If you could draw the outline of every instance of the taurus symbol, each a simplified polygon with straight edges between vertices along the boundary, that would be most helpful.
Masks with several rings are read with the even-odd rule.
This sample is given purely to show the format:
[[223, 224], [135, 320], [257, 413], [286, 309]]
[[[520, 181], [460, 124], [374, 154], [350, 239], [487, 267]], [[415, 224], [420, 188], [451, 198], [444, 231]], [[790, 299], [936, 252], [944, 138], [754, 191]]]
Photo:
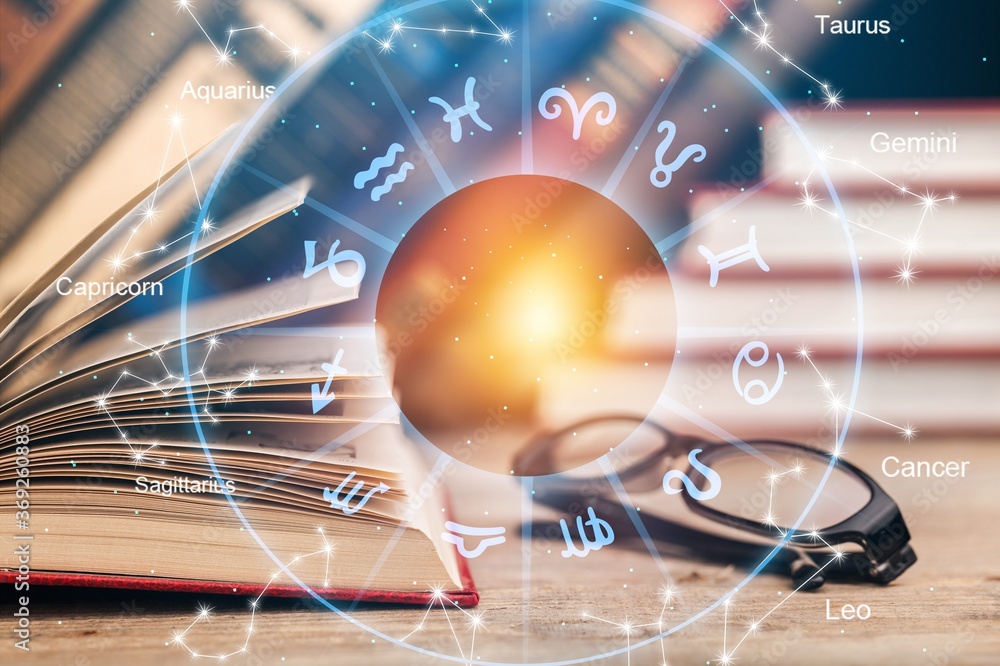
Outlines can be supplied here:
[[650, 181], [656, 188], [664, 188], [671, 182], [672, 176], [689, 158], [695, 162], [701, 162], [706, 156], [706, 149], [701, 144], [693, 144], [686, 146], [670, 164], [663, 164], [665, 154], [671, 145], [676, 135], [676, 125], [667, 119], [659, 124], [657, 131], [661, 133], [666, 129], [666, 136], [657, 147], [655, 151], [655, 159], [656, 165], [650, 173]]
[[[616, 102], [612, 95], [606, 92], [594, 93], [584, 104], [582, 108], [578, 108], [575, 98], [566, 90], [554, 87], [547, 90], [540, 98], [538, 108], [542, 116], [547, 119], [555, 119], [561, 114], [562, 109], [556, 100], [552, 102], [553, 98], [559, 98], [564, 101], [573, 118], [573, 140], [579, 140], [582, 130], [583, 121], [592, 108], [599, 103], [604, 103], [609, 107], [607, 112], [600, 109], [595, 112], [595, 120], [598, 125], [606, 126], [612, 121], [616, 113]], [[546, 105], [551, 101], [551, 110]]]
[[340, 508], [345, 515], [351, 515], [358, 512], [371, 498], [377, 492], [381, 495], [390, 489], [385, 483], [380, 482], [378, 486], [372, 488], [352, 507], [348, 504], [354, 497], [365, 485], [363, 481], [358, 481], [356, 485], [343, 497], [339, 495], [344, 491], [345, 487], [355, 476], [355, 472], [352, 471], [337, 487], [334, 491], [330, 491], [329, 487], [325, 488], [323, 492], [323, 498], [330, 502], [331, 508]]

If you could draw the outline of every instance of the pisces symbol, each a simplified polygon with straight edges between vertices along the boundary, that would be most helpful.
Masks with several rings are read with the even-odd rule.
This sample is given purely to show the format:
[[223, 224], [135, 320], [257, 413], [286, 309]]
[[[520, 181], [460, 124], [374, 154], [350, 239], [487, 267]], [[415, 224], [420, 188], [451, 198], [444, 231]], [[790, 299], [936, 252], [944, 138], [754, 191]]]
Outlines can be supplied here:
[[[561, 115], [562, 109], [557, 100], [552, 102], [553, 98], [563, 99], [573, 118], [573, 139], [578, 141], [581, 135], [583, 120], [594, 106], [600, 103], [606, 104], [609, 110], [605, 111], [600, 109], [595, 112], [595, 120], [598, 125], [605, 126], [611, 123], [616, 114], [616, 101], [610, 93], [604, 92], [596, 93], [586, 100], [582, 108], [578, 107], [575, 98], [565, 89], [553, 87], [547, 90], [540, 98], [538, 108], [541, 115], [547, 119], [554, 119]], [[551, 100], [551, 110], [548, 104]]]
[[[488, 547], [505, 543], [505, 528], [501, 526], [483, 528], [467, 526], [450, 521], [445, 521], [445, 528], [450, 531], [441, 534], [443, 540], [454, 545], [462, 556], [469, 559], [475, 558], [482, 554]], [[474, 549], [466, 549], [464, 537], [457, 535], [484, 537]]]
[[707, 155], [706, 149], [701, 144], [693, 144], [686, 146], [670, 164], [663, 164], [665, 154], [671, 145], [676, 135], [676, 125], [668, 119], [660, 123], [657, 130], [659, 134], [666, 130], [666, 136], [657, 147], [655, 151], [655, 159], [656, 165], [650, 173], [650, 182], [657, 188], [664, 188], [671, 182], [672, 176], [689, 158], [695, 162], [701, 162]]
[[389, 490], [388, 486], [381, 481], [378, 486], [372, 488], [352, 507], [348, 504], [365, 485], [363, 481], [359, 481], [345, 496], [340, 497], [346, 486], [356, 476], [353, 470], [332, 492], [327, 486], [323, 492], [323, 498], [330, 502], [331, 508], [340, 508], [345, 515], [351, 515], [358, 512], [371, 498], [377, 492], [382, 495]]
[[[702, 449], [694, 449], [687, 455], [691, 466], [704, 476], [708, 480], [710, 489], [706, 491], [700, 491], [686, 474], [678, 470], [671, 470], [664, 475], [662, 483], [663, 489], [667, 494], [677, 494], [682, 492], [686, 489], [689, 495], [696, 500], [702, 501], [711, 499], [717, 496], [721, 489], [721, 478], [719, 474], [699, 461], [696, 456], [701, 453]], [[670, 485], [672, 479], [679, 479], [685, 488], [675, 488]]]
[[[612, 543], [615, 537], [614, 532], [608, 522], [597, 517], [592, 507], [588, 507], [587, 512], [590, 518], [585, 522], [582, 516], [576, 516], [576, 522], [577, 530], [583, 543], [582, 549], [576, 546], [569, 532], [569, 528], [565, 519], [560, 519], [560, 525], [567, 547], [561, 554], [565, 559], [573, 556], [586, 557], [591, 550], [598, 550], [604, 546]], [[586, 535], [585, 525], [590, 526], [595, 537], [591, 539]]]
[[[338, 238], [330, 247], [327, 260], [319, 264], [315, 264], [316, 246], [318, 241], [304, 241], [304, 246], [306, 261], [303, 277], [307, 278], [324, 269], [328, 269], [331, 278], [336, 285], [343, 287], [352, 287], [360, 284], [365, 274], [366, 264], [364, 257], [356, 251], [348, 250], [337, 252], [340, 242]], [[348, 261], [355, 263], [357, 267], [354, 273], [346, 275], [339, 272], [336, 265]]]
[[492, 131], [492, 127], [479, 116], [480, 103], [474, 99], [474, 91], [476, 80], [473, 76], [467, 78], [464, 90], [464, 105], [454, 108], [442, 98], [435, 96], [430, 97], [428, 101], [442, 107], [445, 112], [442, 119], [450, 124], [450, 136], [453, 142], [460, 142], [462, 135], [462, 118], [468, 116], [479, 127], [487, 131]]

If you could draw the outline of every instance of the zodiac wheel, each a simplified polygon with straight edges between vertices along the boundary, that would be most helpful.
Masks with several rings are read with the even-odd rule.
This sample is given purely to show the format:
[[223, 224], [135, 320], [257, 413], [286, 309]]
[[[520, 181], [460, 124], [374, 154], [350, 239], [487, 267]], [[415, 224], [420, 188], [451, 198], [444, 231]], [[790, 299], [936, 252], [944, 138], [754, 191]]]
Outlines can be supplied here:
[[[317, 182], [271, 234], [246, 238], [259, 263], [242, 268], [262, 283], [282, 271], [307, 302], [319, 285], [355, 291], [356, 297], [291, 320], [277, 333], [289, 340], [318, 340], [331, 351], [303, 413], [316, 416], [336, 402], [330, 389], [338, 374], [392, 377], [392, 400], [359, 412], [362, 424], [400, 420], [432, 469], [420, 486], [448, 482], [454, 511], [442, 536], [477, 580], [482, 597], [478, 612], [460, 610], [434, 582], [414, 581], [445, 612], [464, 612], [470, 631], [448, 651], [355, 610], [357, 603], [330, 601], [319, 583], [295, 572], [299, 557], [268, 537], [227, 491], [232, 509], [283, 575], [371, 638], [459, 664], [584, 663], [645, 648], [719, 610], [785, 554], [802, 529], [821, 537], [826, 516], [855, 491], [834, 470], [851, 421], [830, 403], [853, 405], [860, 370], [862, 318], [858, 258], [834, 187], [793, 117], [755, 74], [685, 20], [620, 0], [554, 8], [502, 0], [479, 6], [424, 0], [374, 18], [329, 44], [289, 75], [240, 131], [206, 196], [199, 224], [205, 225], [214, 207], [240, 196], [238, 172], [264, 190], [288, 190], [310, 171], [305, 149], [337, 164], [335, 182]], [[680, 580], [670, 572], [700, 554], [697, 539], [688, 538], [683, 553], [664, 544], [663, 520], [679, 529], [700, 529], [724, 539], [740, 533], [739, 519], [763, 527], [749, 540], [758, 546], [735, 581]], [[579, 632], [580, 623], [597, 622], [608, 601], [631, 608], [620, 645], [566, 647], [559, 659], [534, 657], [533, 642], [539, 635]], [[806, 170], [764, 178], [744, 143], [765, 131], [756, 109], [767, 111], [783, 140], [803, 144], [813, 159]], [[813, 240], [841, 258], [821, 286], [799, 282], [782, 231], [790, 221], [811, 228]], [[492, 588], [520, 604], [522, 646], [475, 645], [477, 629], [490, 621]], [[819, 218], [808, 208], [789, 204], [771, 216], [752, 206], [779, 188], [805, 185], [812, 200], [828, 200], [835, 215]], [[833, 345], [850, 349], [856, 361], [841, 376], [830, 376], [808, 349]], [[182, 301], [229, 287], [187, 263]], [[192, 411], [209, 464], [221, 445], [192, 397]], [[755, 441], [801, 438], [827, 455], [810, 457]], [[835, 312], [836, 327], [815, 328], [808, 303]], [[261, 140], [261, 128], [292, 124], [309, 131]], [[614, 590], [601, 582], [612, 569], [634, 581]], [[453, 11], [466, 11], [474, 29], [447, 27]], [[331, 502], [351, 518], [341, 484]], [[199, 372], [185, 348], [185, 380]], [[329, 438], [344, 444], [352, 431], [341, 429]], [[268, 306], [279, 316], [285, 293]], [[704, 522], [711, 512], [734, 519]], [[566, 595], [557, 604], [551, 581]], [[391, 557], [392, 540], [378, 561]]]

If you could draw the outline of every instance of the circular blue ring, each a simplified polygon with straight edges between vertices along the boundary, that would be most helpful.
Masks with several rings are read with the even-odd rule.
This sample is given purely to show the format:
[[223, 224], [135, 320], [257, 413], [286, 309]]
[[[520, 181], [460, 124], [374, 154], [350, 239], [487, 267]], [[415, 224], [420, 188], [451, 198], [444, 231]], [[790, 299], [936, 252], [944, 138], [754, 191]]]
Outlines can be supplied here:
[[[248, 134], [279, 96], [307, 71], [343, 44], [382, 22], [448, 0], [419, 0], [403, 8], [392, 10], [370, 20], [330, 43], [291, 74], [257, 110], [241, 130], [218, 170], [205, 197], [190, 244], [183, 275], [180, 314], [180, 340], [182, 363], [189, 404], [196, 430], [210, 467], [216, 478], [221, 478], [203, 432], [190, 382], [190, 365], [187, 352], [187, 307], [193, 261], [200, 232], [210, 204], [222, 178]], [[599, 0], [604, 3], [624, 9], [662, 23], [684, 34], [728, 63], [764, 96], [788, 123], [809, 153], [831, 197], [845, 232], [851, 262], [858, 308], [857, 316], [858, 336], [854, 379], [847, 410], [837, 443], [838, 450], [842, 448], [849, 427], [858, 390], [863, 352], [863, 317], [860, 273], [855, 249], [840, 199], [818, 155], [786, 108], [754, 75], [719, 46], [686, 26], [656, 12], [624, 0]], [[813, 496], [786, 536], [772, 550], [753, 571], [716, 602], [678, 624], [656, 635], [622, 648], [595, 655], [552, 662], [529, 662], [541, 666], [570, 666], [619, 655], [649, 644], [694, 623], [726, 602], [753, 579], [777, 554], [786, 544], [792, 531], [797, 530], [817, 500], [836, 464], [836, 457], [831, 455], [831, 460]], [[224, 495], [238, 517], [256, 541], [286, 575], [319, 603], [375, 636], [419, 653], [457, 663], [485, 666], [516, 666], [511, 662], [494, 662], [458, 657], [437, 652], [398, 640], [358, 621], [322, 597], [290, 571], [257, 534], [227, 489], [223, 486]]]

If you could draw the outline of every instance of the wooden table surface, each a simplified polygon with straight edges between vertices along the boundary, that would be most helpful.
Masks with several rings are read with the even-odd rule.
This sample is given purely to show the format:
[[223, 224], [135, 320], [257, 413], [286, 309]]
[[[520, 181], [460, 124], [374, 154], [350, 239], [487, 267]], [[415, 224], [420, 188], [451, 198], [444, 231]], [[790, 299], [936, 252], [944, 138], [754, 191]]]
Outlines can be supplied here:
[[[909, 443], [894, 438], [856, 442], [848, 458], [874, 474], [885, 456], [905, 454], [914, 459], [971, 460], [968, 478], [955, 480], [886, 478], [872, 474], [905, 511], [919, 562], [889, 587], [828, 583], [815, 592], [795, 592], [786, 577], [761, 575], [735, 595], [728, 611], [721, 606], [687, 627], [632, 651], [590, 663], [655, 664], [716, 664], [724, 644], [739, 664], [924, 665], [1000, 663], [1000, 512], [1000, 442], [981, 440], [919, 440]], [[570, 581], [558, 575], [561, 556], [545, 553], [545, 543], [534, 543], [529, 591], [523, 588], [521, 548], [496, 549], [473, 561], [474, 574], [484, 599], [474, 612], [481, 615], [482, 627], [476, 629], [474, 651], [469, 618], [459, 610], [370, 607], [355, 609], [353, 617], [389, 636], [402, 639], [423, 621], [423, 629], [409, 637], [410, 644], [458, 658], [450, 662], [388, 643], [312, 602], [267, 599], [257, 615], [247, 654], [227, 658], [226, 664], [372, 663], [377, 664], [445, 664], [472, 655], [486, 661], [523, 663], [571, 659], [616, 650], [656, 636], [656, 627], [637, 627], [627, 636], [615, 623], [654, 624], [660, 616], [663, 578], [645, 551], [622, 548], [593, 551]], [[13, 634], [6, 629], [0, 649], [0, 662], [37, 664], [191, 664], [192, 656], [182, 647], [168, 644], [173, 632], [189, 625], [200, 601], [212, 604], [211, 620], [189, 632], [186, 643], [203, 656], [228, 652], [242, 645], [250, 615], [246, 598], [145, 594], [128, 591], [32, 591], [30, 655], [13, 648]], [[746, 576], [744, 571], [681, 560], [666, 560], [680, 596], [664, 614], [664, 628], [671, 627], [712, 604]], [[872, 611], [869, 620], [826, 620], [828, 599], [831, 609], [866, 603]], [[519, 517], [513, 514], [505, 517], [511, 542], [518, 543]], [[457, 503], [456, 519], [470, 518], [475, 503]], [[751, 619], [760, 621], [758, 633], [747, 633]], [[193, 663], [220, 663], [202, 657]]]

